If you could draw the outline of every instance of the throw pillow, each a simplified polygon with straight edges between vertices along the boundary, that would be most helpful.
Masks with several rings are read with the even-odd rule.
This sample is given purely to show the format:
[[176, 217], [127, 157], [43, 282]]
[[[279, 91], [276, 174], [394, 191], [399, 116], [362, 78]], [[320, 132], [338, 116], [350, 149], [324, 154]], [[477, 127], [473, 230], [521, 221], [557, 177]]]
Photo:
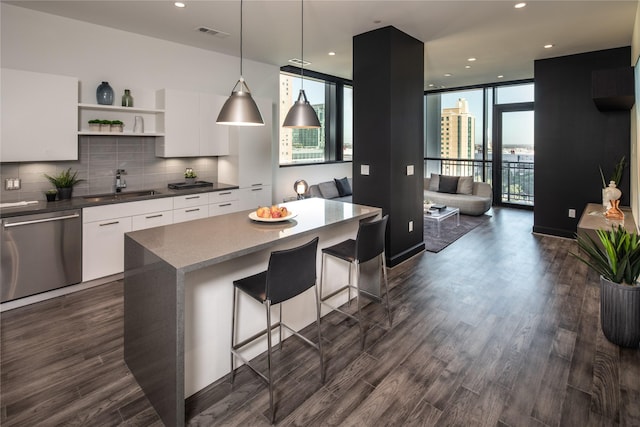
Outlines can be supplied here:
[[431, 176], [428, 190], [437, 192], [439, 187], [439, 180], [440, 176], [439, 174], [431, 173]]
[[352, 190], [351, 188], [347, 177], [345, 177], [341, 179], [334, 179], [340, 198], [341, 197], [352, 195]]
[[473, 191], [473, 177], [471, 176], [460, 176], [458, 182], [457, 193], [460, 194], [471, 195]]
[[335, 182], [331, 181], [328, 182], [318, 183], [318, 187], [323, 198], [328, 199], [339, 197], [339, 195]]
[[442, 175], [444, 176], [440, 176], [438, 192], [456, 194], [458, 186], [459, 176], [446, 176]]

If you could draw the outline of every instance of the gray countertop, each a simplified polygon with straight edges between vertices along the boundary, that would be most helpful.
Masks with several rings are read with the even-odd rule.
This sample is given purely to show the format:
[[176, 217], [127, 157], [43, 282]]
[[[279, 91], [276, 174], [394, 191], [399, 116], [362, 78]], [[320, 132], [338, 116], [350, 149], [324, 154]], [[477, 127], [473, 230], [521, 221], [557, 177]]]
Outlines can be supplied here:
[[281, 204], [296, 216], [286, 221], [266, 223], [253, 221], [248, 216], [252, 211], [244, 211], [127, 233], [126, 236], [142, 246], [176, 269], [185, 272], [191, 271], [264, 249], [286, 239], [310, 235], [316, 230], [349, 221], [357, 221], [381, 214], [381, 209], [373, 207], [340, 202], [318, 198], [311, 198]]
[[[213, 186], [199, 188], [176, 190], [165, 188], [156, 190], [158, 194], [151, 195], [119, 200], [106, 200], [98, 202], [90, 201], [86, 200], [83, 196], [73, 197], [67, 200], [60, 200], [52, 202], [40, 201], [37, 203], [24, 206], [10, 207], [0, 208], [0, 218], [6, 218], [10, 217], [40, 213], [46, 213], [104, 205], [139, 201], [193, 194], [228, 190], [240, 188], [236, 185], [232, 185], [218, 182], [213, 184]], [[123, 191], [124, 195], [127, 191]], [[130, 191], [136, 191], [132, 189]]]

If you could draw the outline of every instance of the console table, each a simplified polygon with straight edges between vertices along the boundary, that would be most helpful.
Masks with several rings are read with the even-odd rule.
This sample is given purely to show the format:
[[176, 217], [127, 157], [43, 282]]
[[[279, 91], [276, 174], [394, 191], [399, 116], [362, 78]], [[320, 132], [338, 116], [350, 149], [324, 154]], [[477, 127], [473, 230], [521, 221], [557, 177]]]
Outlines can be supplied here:
[[578, 224], [577, 233], [580, 236], [589, 236], [599, 244], [599, 240], [595, 231], [599, 229], [607, 230], [618, 225], [623, 225], [627, 231], [636, 233], [638, 232], [632, 214], [631, 209], [627, 207], [622, 207], [620, 208], [624, 214], [624, 219], [623, 221], [607, 219], [604, 215], [606, 208], [601, 204], [589, 203], [586, 206]]

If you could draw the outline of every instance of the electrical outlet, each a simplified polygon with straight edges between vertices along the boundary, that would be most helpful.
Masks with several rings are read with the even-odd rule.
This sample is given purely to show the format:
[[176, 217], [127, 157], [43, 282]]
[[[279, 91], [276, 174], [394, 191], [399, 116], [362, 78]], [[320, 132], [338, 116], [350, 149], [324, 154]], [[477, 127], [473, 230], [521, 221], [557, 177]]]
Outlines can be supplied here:
[[21, 182], [20, 178], [8, 178], [6, 179], [5, 180], [5, 190], [19, 190], [21, 187]]
[[408, 222], [408, 230], [409, 232], [413, 232], [413, 222], [412, 220]]
[[568, 212], [568, 217], [573, 218], [577, 217], [576, 216], [576, 210], [574, 209], [569, 209]]
[[361, 165], [361, 175], [369, 175], [369, 165], [363, 165], [365, 164]]

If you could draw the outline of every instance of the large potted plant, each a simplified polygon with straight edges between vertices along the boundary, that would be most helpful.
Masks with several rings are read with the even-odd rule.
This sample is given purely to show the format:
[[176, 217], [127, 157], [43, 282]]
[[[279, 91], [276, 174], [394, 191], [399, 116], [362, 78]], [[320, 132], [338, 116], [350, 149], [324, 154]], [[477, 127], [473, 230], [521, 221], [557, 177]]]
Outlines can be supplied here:
[[71, 197], [73, 186], [80, 182], [85, 180], [77, 178], [78, 171], [71, 173], [71, 168], [68, 169], [59, 173], [58, 175], [52, 176], [45, 174], [44, 175], [56, 188], [58, 192], [58, 196], [60, 200], [72, 198]]
[[638, 348], [640, 344], [640, 284], [638, 280], [640, 273], [640, 239], [637, 234], [628, 232], [621, 224], [609, 230], [596, 230], [600, 246], [591, 236], [577, 236], [577, 243], [581, 250], [581, 254], [571, 254], [600, 274], [601, 326], [604, 334], [608, 340], [615, 344], [625, 347]]

